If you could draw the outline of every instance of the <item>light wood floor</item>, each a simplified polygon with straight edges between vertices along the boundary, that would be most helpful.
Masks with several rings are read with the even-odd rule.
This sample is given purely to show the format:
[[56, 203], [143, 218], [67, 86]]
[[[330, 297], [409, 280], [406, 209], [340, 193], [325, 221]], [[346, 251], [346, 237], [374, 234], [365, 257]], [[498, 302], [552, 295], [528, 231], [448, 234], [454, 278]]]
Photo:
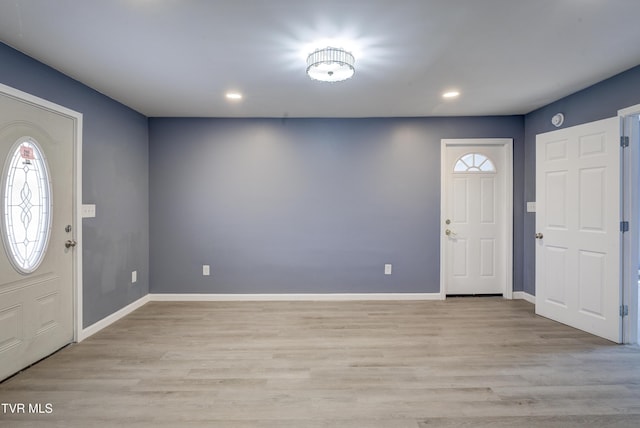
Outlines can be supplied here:
[[0, 403], [52, 403], [52, 415], [0, 414], [1, 427], [148, 427], [303, 428], [336, 427], [354, 428], [503, 427], [640, 427], [640, 350], [636, 347], [620, 346], [534, 315], [533, 306], [523, 301], [506, 301], [499, 298], [459, 298], [433, 302], [246, 302], [150, 303], [78, 345], [72, 345], [0, 385]]

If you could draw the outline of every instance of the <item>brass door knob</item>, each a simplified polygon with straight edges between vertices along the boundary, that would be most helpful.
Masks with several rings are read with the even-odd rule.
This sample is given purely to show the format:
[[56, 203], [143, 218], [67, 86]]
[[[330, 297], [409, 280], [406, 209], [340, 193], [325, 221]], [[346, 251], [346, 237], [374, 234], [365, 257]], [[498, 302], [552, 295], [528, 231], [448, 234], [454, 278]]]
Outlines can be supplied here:
[[77, 244], [78, 243], [74, 240], [72, 239], [65, 241], [65, 247], [68, 248], [75, 247]]
[[543, 239], [543, 234], [541, 233], [536, 233], [535, 236], [536, 239]]

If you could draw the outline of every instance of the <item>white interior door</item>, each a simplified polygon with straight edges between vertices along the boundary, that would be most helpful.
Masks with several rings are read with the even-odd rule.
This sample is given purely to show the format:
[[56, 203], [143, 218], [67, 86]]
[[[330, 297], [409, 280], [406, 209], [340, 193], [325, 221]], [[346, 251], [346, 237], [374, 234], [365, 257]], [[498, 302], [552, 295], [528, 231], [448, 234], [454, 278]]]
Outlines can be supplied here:
[[617, 117], [538, 135], [536, 151], [536, 313], [616, 342], [621, 340], [620, 305], [620, 143], [620, 120]]
[[74, 271], [73, 246], [65, 247], [74, 244], [74, 153], [76, 133], [74, 120], [50, 109], [0, 91], [0, 166], [2, 173], [0, 180], [0, 223], [3, 244], [0, 249], [0, 380], [5, 378], [73, 341], [74, 337], [74, 315], [73, 292]]
[[510, 298], [511, 247], [508, 243], [511, 237], [510, 197], [510, 187], [511, 140], [443, 140], [443, 235], [442, 256], [444, 261], [442, 270], [443, 284], [446, 294], [504, 294]]

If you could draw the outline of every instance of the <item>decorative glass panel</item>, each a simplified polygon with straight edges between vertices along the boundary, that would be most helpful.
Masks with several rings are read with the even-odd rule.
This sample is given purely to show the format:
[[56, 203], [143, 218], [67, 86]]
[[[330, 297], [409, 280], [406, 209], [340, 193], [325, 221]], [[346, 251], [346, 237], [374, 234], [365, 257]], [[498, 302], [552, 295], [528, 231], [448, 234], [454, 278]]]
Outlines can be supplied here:
[[3, 180], [2, 193], [2, 229], [3, 241], [9, 257], [15, 269], [24, 274], [35, 271], [44, 258], [50, 234], [52, 208], [50, 180], [46, 160], [40, 147], [36, 141], [28, 137], [23, 137], [15, 143], [9, 153], [2, 176]]
[[471, 153], [463, 156], [459, 158], [454, 167], [454, 172], [480, 172], [495, 173], [496, 171], [495, 167], [492, 161], [487, 157], [479, 153]]

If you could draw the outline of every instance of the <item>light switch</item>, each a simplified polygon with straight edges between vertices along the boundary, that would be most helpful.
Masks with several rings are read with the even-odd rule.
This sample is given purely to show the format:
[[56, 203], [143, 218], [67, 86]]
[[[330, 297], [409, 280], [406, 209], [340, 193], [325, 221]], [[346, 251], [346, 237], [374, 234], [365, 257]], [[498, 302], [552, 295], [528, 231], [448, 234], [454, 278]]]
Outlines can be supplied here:
[[96, 217], [96, 205], [94, 204], [83, 204], [81, 209], [82, 213], [82, 218], [92, 218]]
[[137, 271], [132, 271], [131, 280], [132, 283], [136, 283], [137, 281]]
[[531, 213], [535, 213], [536, 211], [536, 202], [527, 202], [526, 204], [526, 208], [527, 212]]

